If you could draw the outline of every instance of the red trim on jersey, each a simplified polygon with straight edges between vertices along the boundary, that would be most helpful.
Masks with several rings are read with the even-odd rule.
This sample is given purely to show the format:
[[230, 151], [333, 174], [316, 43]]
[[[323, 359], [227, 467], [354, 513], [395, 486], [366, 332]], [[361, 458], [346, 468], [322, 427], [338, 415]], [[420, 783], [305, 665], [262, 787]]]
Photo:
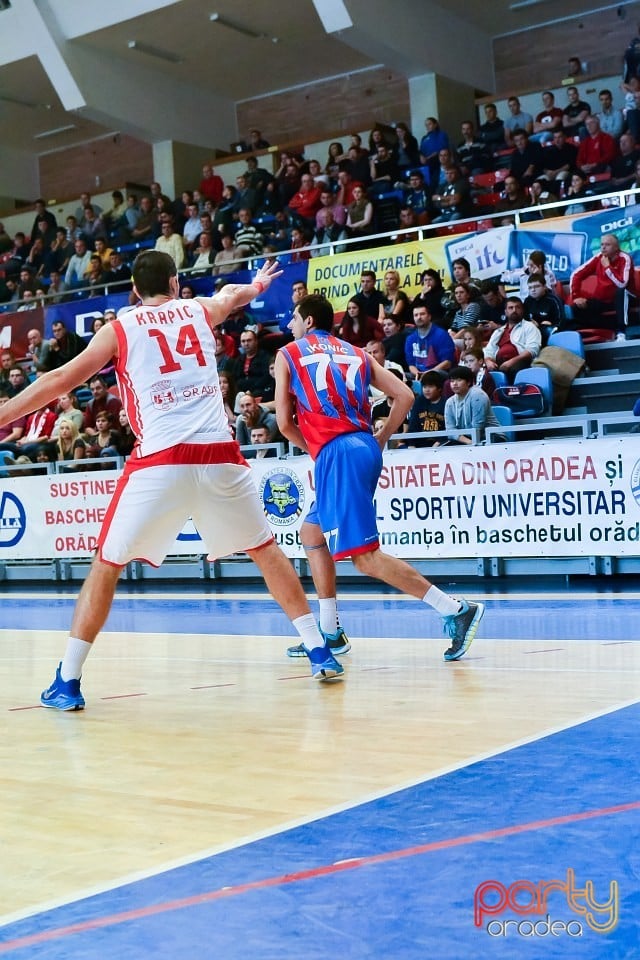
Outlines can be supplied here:
[[225, 464], [234, 464], [250, 467], [235, 440], [201, 444], [187, 443], [175, 445], [144, 457], [135, 455], [135, 448], [125, 465], [125, 475], [134, 470], [161, 465]]
[[127, 338], [120, 322], [116, 319], [112, 322], [118, 343], [118, 355], [115, 366], [117, 380], [121, 395], [121, 399], [135, 437], [141, 437], [142, 427], [138, 397], [134, 390], [127, 370], [128, 350]]
[[371, 543], [360, 547], [345, 551], [342, 551], [332, 556], [335, 561], [349, 558], [358, 555], [363, 554], [377, 550], [380, 546], [379, 539]]
[[128, 481], [128, 472], [126, 469], [127, 462], [125, 469], [117, 482], [115, 491], [107, 508], [104, 520], [99, 533], [97, 545], [97, 553], [101, 561], [112, 566], [118, 566], [122, 567], [123, 565], [111, 563], [103, 558], [102, 553], [102, 548], [109, 532], [114, 515], [120, 499]]

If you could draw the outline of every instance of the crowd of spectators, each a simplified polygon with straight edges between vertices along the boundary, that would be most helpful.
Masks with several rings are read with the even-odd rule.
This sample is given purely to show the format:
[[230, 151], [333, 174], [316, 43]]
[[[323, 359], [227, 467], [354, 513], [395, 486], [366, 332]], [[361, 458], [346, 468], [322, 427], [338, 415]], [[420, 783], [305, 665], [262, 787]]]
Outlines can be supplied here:
[[282, 150], [272, 172], [250, 151], [267, 142], [256, 129], [237, 148], [246, 153], [246, 169], [227, 184], [210, 162], [203, 165], [199, 181], [172, 201], [155, 181], [144, 196], [113, 190], [109, 209], [102, 210], [86, 191], [80, 195], [76, 212], [61, 225], [42, 199], [36, 201], [32, 231], [9, 237], [0, 223], [1, 304], [21, 303], [20, 309], [33, 309], [46, 295], [48, 303], [61, 301], [78, 290], [94, 295], [108, 289], [126, 290], [130, 281], [130, 261], [142, 244], [170, 253], [179, 269], [198, 275], [224, 276], [238, 269], [241, 261], [266, 254], [288, 252], [293, 262], [322, 254], [350, 240], [350, 248], [373, 245], [372, 235], [399, 230], [399, 242], [416, 237], [405, 231], [432, 223], [445, 227], [458, 220], [503, 213], [494, 223], [512, 223], [516, 210], [524, 222], [557, 213], [543, 207], [562, 198], [572, 202], [560, 211], [572, 214], [598, 207], [598, 192], [640, 186], [640, 78], [624, 75], [625, 109], [616, 109], [610, 89], [598, 90], [598, 104], [585, 101], [574, 83], [566, 87], [566, 103], [557, 105], [552, 91], [542, 92], [539, 112], [534, 116], [523, 110], [517, 96], [507, 98], [508, 117], [500, 117], [494, 102], [479, 108], [484, 122], [463, 121], [458, 138], [441, 128], [436, 117], [427, 117], [421, 138], [404, 123], [376, 123], [365, 145], [358, 133], [351, 134], [348, 143], [332, 141], [326, 157], [307, 158], [296, 152]]
[[[355, 132], [347, 142], [331, 142], [326, 158], [307, 158], [296, 152], [282, 151], [271, 173], [252, 152], [269, 146], [256, 129], [237, 148], [246, 154], [246, 170], [227, 184], [210, 163], [203, 165], [199, 183], [172, 201], [155, 181], [141, 197], [114, 189], [109, 210], [100, 209], [88, 192], [81, 193], [76, 211], [61, 225], [42, 199], [36, 201], [32, 231], [10, 237], [0, 223], [0, 302], [28, 311], [42, 302], [58, 303], [82, 291], [83, 296], [131, 289], [130, 262], [142, 245], [166, 251], [189, 276], [226, 277], [246, 260], [285, 251], [293, 262], [326, 253], [350, 239], [366, 249], [376, 232], [400, 230], [399, 242], [417, 237], [410, 230], [433, 223], [441, 225], [491, 212], [505, 215], [497, 223], [544, 218], [544, 205], [559, 199], [570, 199], [566, 214], [595, 208], [599, 191], [640, 187], [640, 78], [632, 71], [624, 77], [625, 110], [615, 109], [610, 89], [599, 90], [597, 106], [582, 99], [576, 84], [566, 86], [566, 103], [557, 105], [551, 91], [543, 91], [536, 116], [524, 112], [516, 95], [507, 100], [508, 116], [501, 118], [494, 103], [482, 106], [483, 122], [463, 121], [457, 144], [433, 116], [425, 119], [425, 132], [419, 137], [405, 124], [375, 124], [365, 145]], [[575, 273], [565, 297], [572, 309], [567, 316], [559, 284], [540, 251], [534, 251], [522, 269], [480, 282], [462, 257], [453, 263], [448, 285], [435, 269], [424, 270], [418, 295], [412, 301], [402, 289], [397, 271], [386, 271], [381, 289], [373, 272], [363, 271], [359, 290], [349, 301], [334, 331], [413, 383], [417, 400], [406, 425], [410, 432], [448, 428], [465, 410], [484, 411], [495, 390], [494, 372], [510, 381], [533, 361], [553, 330], [597, 327], [623, 334], [629, 293], [635, 294], [633, 264], [612, 236], [603, 238], [602, 250]], [[55, 409], [41, 411], [3, 431], [0, 453], [42, 462], [129, 455], [134, 439], [114, 389], [112, 364], [87, 385], [92, 398], [80, 408], [74, 395], [61, 396]], [[269, 335], [242, 309], [216, 331], [216, 355], [230, 428], [243, 444], [280, 440], [273, 414], [273, 353], [287, 335], [288, 316], [281, 322], [281, 337]], [[36, 329], [29, 333], [29, 354], [19, 362], [6, 350], [0, 358], [0, 402], [22, 389], [31, 377], [60, 365], [84, 349], [85, 341], [56, 321], [49, 342]], [[307, 288], [298, 279], [292, 292], [292, 308]], [[387, 398], [372, 398], [380, 420]], [[187, 283], [181, 295], [194, 295]]]

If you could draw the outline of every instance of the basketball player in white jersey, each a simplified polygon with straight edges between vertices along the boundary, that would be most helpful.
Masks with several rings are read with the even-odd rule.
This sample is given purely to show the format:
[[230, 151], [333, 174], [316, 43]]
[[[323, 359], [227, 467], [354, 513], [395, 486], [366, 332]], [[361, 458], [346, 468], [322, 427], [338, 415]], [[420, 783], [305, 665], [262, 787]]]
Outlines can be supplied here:
[[98, 550], [76, 604], [66, 651], [51, 686], [41, 694], [41, 705], [60, 710], [82, 710], [86, 702], [79, 688], [82, 668], [95, 639], [106, 620], [123, 566], [139, 558], [159, 567], [188, 518], [192, 517], [212, 559], [243, 551], [257, 564], [273, 597], [291, 619], [310, 657], [313, 678], [330, 681], [343, 672], [319, 631], [294, 570], [271, 536], [248, 466], [230, 432], [219, 387], [213, 330], [231, 311], [246, 304], [265, 290], [282, 272], [272, 261], [262, 266], [251, 284], [227, 285], [215, 297], [180, 300], [175, 263], [169, 255], [155, 250], [139, 254], [133, 269], [134, 289], [141, 303], [100, 329], [80, 356], [41, 377], [1, 408], [0, 423], [9, 422], [40, 408], [89, 378], [113, 356], [122, 402], [138, 441], [118, 482], [98, 539]]

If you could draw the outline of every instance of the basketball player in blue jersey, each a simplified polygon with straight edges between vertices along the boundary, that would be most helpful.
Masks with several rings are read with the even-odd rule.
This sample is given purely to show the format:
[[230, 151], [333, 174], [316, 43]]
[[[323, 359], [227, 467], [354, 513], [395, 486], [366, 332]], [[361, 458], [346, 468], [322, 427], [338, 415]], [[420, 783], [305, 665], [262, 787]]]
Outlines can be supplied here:
[[[451, 643], [443, 658], [448, 661], [459, 660], [471, 645], [484, 611], [484, 605], [450, 597], [424, 578], [408, 563], [380, 551], [374, 497], [382, 465], [382, 449], [404, 421], [414, 399], [411, 389], [362, 350], [330, 334], [335, 321], [331, 304], [324, 296], [311, 294], [298, 303], [289, 326], [295, 341], [281, 348], [276, 358], [276, 413], [279, 430], [294, 444], [309, 453], [315, 462], [316, 500], [305, 520], [301, 535], [321, 603], [321, 629], [328, 648], [335, 654], [346, 653], [350, 646], [338, 622], [335, 607], [335, 560], [350, 558], [359, 572], [378, 579], [423, 601], [442, 615]], [[392, 399], [390, 414], [382, 430], [373, 438], [368, 393], [370, 383]], [[302, 643], [288, 652], [293, 656], [298, 648], [302, 654], [311, 655]], [[323, 623], [323, 599], [326, 617]], [[333, 600], [333, 610], [326, 609]]]

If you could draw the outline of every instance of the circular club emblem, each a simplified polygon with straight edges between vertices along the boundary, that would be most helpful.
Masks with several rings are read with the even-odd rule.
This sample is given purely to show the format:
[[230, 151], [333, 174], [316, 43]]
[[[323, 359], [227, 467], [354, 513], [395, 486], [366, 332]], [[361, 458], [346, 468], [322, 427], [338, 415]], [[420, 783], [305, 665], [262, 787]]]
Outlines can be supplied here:
[[17, 544], [22, 538], [26, 531], [26, 514], [23, 505], [15, 495], [9, 492], [3, 492], [0, 501], [0, 546], [11, 547]]
[[631, 472], [630, 481], [632, 494], [637, 504], [640, 505], [640, 460], [637, 460]]
[[288, 525], [294, 523], [303, 511], [305, 496], [304, 488], [296, 474], [285, 469], [279, 468], [267, 472], [262, 478], [259, 489], [259, 493], [265, 514], [272, 523], [278, 525]]

